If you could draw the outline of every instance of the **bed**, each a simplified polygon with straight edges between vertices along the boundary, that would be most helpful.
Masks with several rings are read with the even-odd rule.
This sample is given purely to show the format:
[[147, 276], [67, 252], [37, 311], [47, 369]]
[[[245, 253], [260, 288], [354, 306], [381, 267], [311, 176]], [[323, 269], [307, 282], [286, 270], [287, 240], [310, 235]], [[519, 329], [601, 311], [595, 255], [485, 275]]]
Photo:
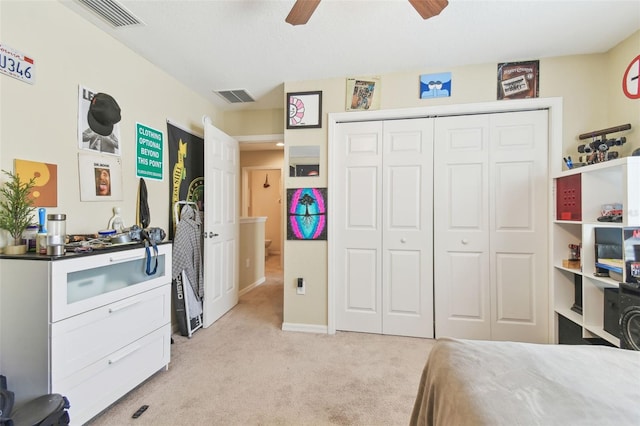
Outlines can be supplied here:
[[511, 342], [495, 342], [440, 338], [435, 344], [424, 367], [410, 422], [411, 425], [507, 425], [511, 426], [520, 425], [640, 425], [640, 352], [596, 345], [549, 345]]

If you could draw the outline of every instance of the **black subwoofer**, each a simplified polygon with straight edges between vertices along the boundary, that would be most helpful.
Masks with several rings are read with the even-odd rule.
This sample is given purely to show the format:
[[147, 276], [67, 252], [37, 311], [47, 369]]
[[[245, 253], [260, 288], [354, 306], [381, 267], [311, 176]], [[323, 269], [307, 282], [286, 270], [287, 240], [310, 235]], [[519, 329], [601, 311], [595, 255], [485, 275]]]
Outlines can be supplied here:
[[620, 337], [620, 318], [619, 295], [619, 288], [604, 288], [604, 313], [603, 317], [604, 326], [604, 330], [616, 337]]
[[640, 283], [620, 283], [619, 290], [620, 327], [621, 332], [620, 339], [620, 344], [621, 348], [636, 350], [640, 350]]

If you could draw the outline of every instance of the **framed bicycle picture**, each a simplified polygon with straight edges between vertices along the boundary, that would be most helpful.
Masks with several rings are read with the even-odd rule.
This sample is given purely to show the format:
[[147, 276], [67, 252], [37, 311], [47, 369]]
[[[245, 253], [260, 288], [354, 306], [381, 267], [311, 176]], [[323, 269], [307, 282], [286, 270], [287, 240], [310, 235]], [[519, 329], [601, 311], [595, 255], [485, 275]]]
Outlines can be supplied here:
[[287, 123], [287, 129], [310, 128], [322, 128], [321, 120], [322, 114], [322, 91], [312, 91], [310, 92], [297, 92], [287, 93], [288, 110], [289, 112]]

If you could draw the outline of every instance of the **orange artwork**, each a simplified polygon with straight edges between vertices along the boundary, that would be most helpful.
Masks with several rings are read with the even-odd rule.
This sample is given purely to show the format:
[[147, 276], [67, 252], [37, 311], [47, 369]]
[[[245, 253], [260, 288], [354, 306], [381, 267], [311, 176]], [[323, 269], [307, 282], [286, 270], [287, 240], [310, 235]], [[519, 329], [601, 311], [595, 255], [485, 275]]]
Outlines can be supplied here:
[[33, 177], [35, 180], [35, 185], [31, 191], [31, 195], [34, 201], [33, 207], [57, 207], [57, 165], [52, 164], [15, 159], [15, 172], [20, 178], [21, 182], [26, 182]]

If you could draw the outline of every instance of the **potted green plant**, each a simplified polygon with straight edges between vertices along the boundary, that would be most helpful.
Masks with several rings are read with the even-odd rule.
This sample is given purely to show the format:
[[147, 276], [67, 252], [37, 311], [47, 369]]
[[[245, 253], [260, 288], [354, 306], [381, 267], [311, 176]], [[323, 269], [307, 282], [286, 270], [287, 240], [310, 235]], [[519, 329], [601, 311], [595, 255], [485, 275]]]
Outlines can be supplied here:
[[12, 244], [8, 244], [5, 248], [5, 253], [10, 254], [18, 254], [25, 253], [27, 248], [22, 242], [22, 235], [27, 226], [33, 222], [33, 200], [30, 193], [35, 184], [35, 177], [31, 178], [28, 182], [22, 182], [17, 174], [3, 170], [1, 171], [9, 178], [0, 188], [0, 228], [7, 230], [13, 240]]

